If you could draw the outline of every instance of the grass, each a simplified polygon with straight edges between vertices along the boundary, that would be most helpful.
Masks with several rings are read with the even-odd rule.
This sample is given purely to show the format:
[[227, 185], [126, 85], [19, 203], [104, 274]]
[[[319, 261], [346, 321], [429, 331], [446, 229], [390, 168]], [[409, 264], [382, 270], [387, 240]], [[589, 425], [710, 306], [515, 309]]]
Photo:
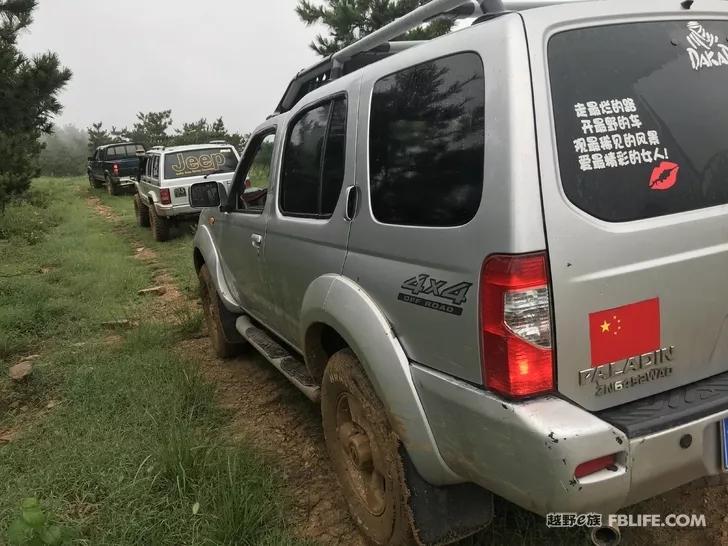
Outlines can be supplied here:
[[[12, 442], [0, 445], [0, 544], [4, 543], [7, 527], [16, 519], [22, 498], [37, 497], [52, 519], [73, 534], [75, 544], [97, 545], [232, 544], [293, 544], [282, 516], [285, 505], [276, 472], [251, 451], [226, 439], [223, 432], [228, 418], [214, 403], [214, 393], [193, 361], [181, 359], [174, 346], [199, 327], [199, 317], [192, 315], [169, 325], [144, 321], [143, 301], [135, 292], [152, 284], [152, 270], [133, 258], [129, 242], [84, 203], [86, 189], [81, 179], [41, 179], [34, 183], [30, 201], [12, 204], [0, 221], [0, 430], [18, 433]], [[192, 290], [193, 275], [187, 235], [160, 250], [160, 259], [172, 264], [172, 273]], [[39, 353], [29, 382], [12, 386], [4, 370], [29, 353]], [[101, 322], [127, 318], [140, 319], [140, 325], [110, 337]], [[114, 210], [131, 211], [131, 201], [119, 197]]]

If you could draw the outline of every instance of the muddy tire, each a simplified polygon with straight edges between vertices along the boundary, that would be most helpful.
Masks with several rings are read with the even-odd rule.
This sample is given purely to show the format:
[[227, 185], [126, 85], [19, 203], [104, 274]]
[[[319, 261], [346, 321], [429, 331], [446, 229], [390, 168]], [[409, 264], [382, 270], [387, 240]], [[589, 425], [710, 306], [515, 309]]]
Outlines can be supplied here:
[[373, 544], [390, 546], [414, 544], [411, 518], [408, 506], [409, 493], [405, 481], [403, 461], [399, 453], [400, 442], [390, 425], [385, 409], [376, 395], [357, 358], [349, 349], [335, 353], [328, 362], [323, 378], [321, 394], [321, 407], [324, 433], [329, 456], [354, 520], [361, 531]]
[[203, 265], [198, 274], [200, 293], [201, 300], [208, 331], [208, 335], [212, 343], [215, 353], [218, 357], [223, 359], [233, 357], [239, 352], [241, 345], [229, 342], [224, 335], [224, 330], [221, 318], [221, 309], [222, 303], [219, 298], [209, 273], [207, 266]]
[[106, 176], [106, 181], [107, 191], [109, 195], [114, 196], [119, 195], [120, 191], [118, 186], [114, 184], [109, 176]]
[[95, 189], [98, 189], [102, 187], [102, 183], [95, 179], [93, 175], [89, 173], [88, 176], [90, 186]]
[[156, 212], [154, 205], [153, 204], [147, 207], [149, 211], [149, 222], [155, 241], [162, 242], [169, 240], [170, 236], [170, 223], [168, 219], [159, 216]]
[[143, 227], [150, 227], [150, 215], [148, 208], [146, 204], [142, 202], [140, 197], [137, 192], [134, 196], [134, 206], [137, 223], [138, 226]]

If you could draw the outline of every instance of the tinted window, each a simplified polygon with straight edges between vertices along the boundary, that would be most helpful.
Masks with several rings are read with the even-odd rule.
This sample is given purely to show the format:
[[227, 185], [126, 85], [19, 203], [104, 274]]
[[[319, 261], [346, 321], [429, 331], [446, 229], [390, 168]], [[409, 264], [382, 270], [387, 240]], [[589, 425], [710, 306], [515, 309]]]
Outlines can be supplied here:
[[343, 181], [345, 148], [347, 102], [343, 98], [316, 107], [303, 113], [295, 122], [290, 130], [284, 154], [281, 182], [281, 195], [280, 206], [283, 213], [323, 217], [331, 216], [337, 203]]
[[609, 221], [630, 221], [728, 203], [728, 42], [728, 23], [721, 21], [676, 21], [618, 25], [568, 31], [553, 37], [548, 45], [561, 181], [566, 195], [578, 207], [599, 218]]
[[321, 198], [321, 215], [332, 215], [337, 204], [343, 183], [345, 164], [346, 140], [347, 105], [345, 100], [339, 100], [333, 103], [326, 145], [325, 158], [322, 181]]
[[201, 176], [215, 172], [221, 173], [232, 172], [236, 169], [238, 160], [232, 148], [214, 148], [210, 149], [200, 149], [166, 153], [164, 171], [165, 179], [174, 179], [195, 176]]
[[370, 128], [370, 175], [371, 203], [375, 218], [384, 223], [411, 225], [440, 226], [462, 225], [472, 219], [478, 209], [482, 195], [484, 160], [484, 72], [480, 57], [473, 53], [464, 53], [421, 64], [381, 79], [375, 84], [372, 100]]
[[110, 147], [112, 148], [107, 148], [106, 153], [106, 160], [114, 160], [119, 158], [118, 151], [117, 153], [118, 148], [116, 147]]

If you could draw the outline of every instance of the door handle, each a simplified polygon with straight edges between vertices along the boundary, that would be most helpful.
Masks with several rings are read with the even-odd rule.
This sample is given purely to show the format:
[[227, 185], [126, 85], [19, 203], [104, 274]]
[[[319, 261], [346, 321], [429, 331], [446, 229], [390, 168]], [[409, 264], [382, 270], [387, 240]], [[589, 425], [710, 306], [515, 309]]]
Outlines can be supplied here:
[[258, 234], [252, 234], [250, 238], [252, 246], [257, 249], [260, 249], [263, 239], [262, 235]]
[[346, 221], [352, 221], [355, 216], [357, 212], [358, 204], [358, 191], [356, 186], [349, 186], [346, 191], [345, 210], [344, 217]]

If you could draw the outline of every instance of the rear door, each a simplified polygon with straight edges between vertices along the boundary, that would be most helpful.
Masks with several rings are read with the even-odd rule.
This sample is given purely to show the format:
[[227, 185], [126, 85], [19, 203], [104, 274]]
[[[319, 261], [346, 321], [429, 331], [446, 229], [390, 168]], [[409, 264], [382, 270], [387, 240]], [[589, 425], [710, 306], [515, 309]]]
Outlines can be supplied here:
[[340, 93], [302, 106], [292, 113], [283, 142], [283, 155], [275, 202], [265, 238], [265, 269], [272, 296], [271, 326], [292, 345], [301, 347], [299, 336], [301, 306], [308, 285], [321, 275], [342, 272], [346, 256], [350, 225], [345, 213], [345, 200], [343, 188], [352, 188], [355, 184], [356, 118], [357, 97], [351, 89], [348, 94]]
[[610, 24], [556, 32], [547, 42], [549, 89], [535, 87], [540, 144], [545, 222], [551, 266], [559, 391], [589, 409], [597, 410], [645, 397], [728, 370], [728, 100], [728, 20], [713, 18]]
[[189, 149], [167, 152], [164, 158], [163, 181], [162, 187], [170, 188], [171, 199], [174, 206], [185, 206], [189, 204], [189, 198], [187, 192], [190, 185], [207, 180], [224, 182], [228, 191], [234, 172], [237, 167], [239, 158], [233, 147], [215, 147], [211, 148]]

